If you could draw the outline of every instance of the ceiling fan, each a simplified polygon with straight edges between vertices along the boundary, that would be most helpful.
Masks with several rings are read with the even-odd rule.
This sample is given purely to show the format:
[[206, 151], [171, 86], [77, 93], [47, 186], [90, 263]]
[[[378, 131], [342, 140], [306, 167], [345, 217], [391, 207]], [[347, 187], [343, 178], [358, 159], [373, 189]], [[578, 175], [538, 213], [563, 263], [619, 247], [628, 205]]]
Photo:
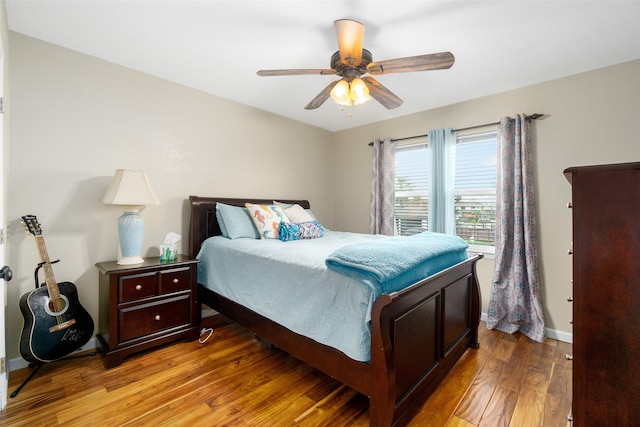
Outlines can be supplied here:
[[342, 80], [332, 82], [315, 97], [304, 109], [310, 110], [318, 108], [331, 96], [337, 104], [348, 105], [357, 105], [367, 101], [372, 97], [388, 109], [398, 108], [404, 102], [371, 76], [360, 78], [366, 74], [378, 75], [405, 72], [425, 71], [450, 68], [454, 64], [455, 58], [451, 52], [444, 52], [407, 57], [374, 62], [370, 51], [362, 48], [364, 25], [357, 21], [346, 19], [334, 20], [339, 50], [332, 55], [329, 69], [295, 69], [261, 70], [257, 72], [258, 76], [278, 76], [312, 74], [321, 75], [336, 75], [342, 77]]

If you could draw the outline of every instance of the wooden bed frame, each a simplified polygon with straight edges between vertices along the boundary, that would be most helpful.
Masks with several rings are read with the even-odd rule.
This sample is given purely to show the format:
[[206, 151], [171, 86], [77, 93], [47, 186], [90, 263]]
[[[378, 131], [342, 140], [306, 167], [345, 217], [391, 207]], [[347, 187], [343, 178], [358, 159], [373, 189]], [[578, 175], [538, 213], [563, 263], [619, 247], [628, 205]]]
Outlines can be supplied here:
[[[198, 301], [245, 327], [263, 339], [370, 398], [370, 426], [405, 425], [464, 353], [467, 347], [478, 348], [478, 329], [480, 318], [481, 299], [475, 266], [482, 255], [477, 255], [465, 261], [427, 278], [399, 292], [381, 295], [374, 303], [372, 310], [371, 333], [371, 363], [355, 361], [337, 350], [300, 335], [200, 285]], [[272, 199], [245, 199], [190, 196], [191, 214], [190, 249], [192, 258], [198, 254], [202, 242], [208, 237], [221, 234], [215, 213], [216, 202], [239, 206], [247, 202], [258, 204], [272, 204]], [[296, 203], [305, 208], [310, 208], [307, 200], [281, 200], [286, 203]]]

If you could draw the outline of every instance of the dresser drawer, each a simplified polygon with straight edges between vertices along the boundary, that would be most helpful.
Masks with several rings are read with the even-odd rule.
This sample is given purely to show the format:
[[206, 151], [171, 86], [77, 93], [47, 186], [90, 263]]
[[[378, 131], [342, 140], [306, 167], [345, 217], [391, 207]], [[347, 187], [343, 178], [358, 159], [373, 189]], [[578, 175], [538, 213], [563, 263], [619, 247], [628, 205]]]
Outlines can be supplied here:
[[125, 276], [120, 277], [119, 284], [119, 302], [125, 302], [132, 301], [156, 295], [157, 293], [157, 288], [156, 273], [154, 272], [141, 274]]
[[119, 310], [119, 323], [120, 327], [119, 334], [121, 341], [127, 341], [167, 329], [191, 323], [190, 312], [190, 308], [191, 298], [189, 294], [179, 296], [151, 303], [136, 306]]
[[190, 268], [182, 268], [180, 269], [175, 269], [163, 271], [160, 272], [160, 294], [166, 294], [186, 290], [190, 288]]

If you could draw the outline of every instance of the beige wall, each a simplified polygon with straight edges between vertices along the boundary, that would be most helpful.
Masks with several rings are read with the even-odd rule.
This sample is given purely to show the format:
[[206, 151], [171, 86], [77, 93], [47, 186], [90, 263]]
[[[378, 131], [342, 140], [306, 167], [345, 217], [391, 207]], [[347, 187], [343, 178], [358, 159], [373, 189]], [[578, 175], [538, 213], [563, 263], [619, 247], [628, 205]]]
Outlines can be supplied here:
[[39, 259], [34, 240], [19, 222], [21, 215], [35, 214], [40, 221], [51, 260], [62, 260], [53, 267], [57, 281], [73, 281], [78, 288], [81, 302], [97, 322], [98, 288], [96, 262], [115, 259], [117, 252], [117, 219], [122, 211], [119, 207], [102, 205], [101, 200], [117, 167], [146, 170], [162, 205], [149, 207], [142, 212], [145, 222], [143, 255], [155, 256], [166, 233], [172, 230], [183, 235], [182, 252], [187, 253], [189, 220], [185, 199], [190, 195], [308, 198], [321, 222], [331, 226], [332, 215], [330, 175], [326, 166], [330, 163], [331, 133], [137, 72], [15, 33], [10, 33], [11, 125], [7, 216], [9, 221], [8, 262], [14, 272], [14, 278], [8, 287], [7, 328], [7, 350], [9, 359], [17, 357], [18, 339], [22, 322], [18, 307], [19, 297], [34, 287], [33, 271]]
[[[640, 116], [640, 60], [629, 63], [577, 75], [491, 96], [428, 111], [337, 133], [333, 139], [334, 215], [334, 229], [367, 232], [369, 221], [369, 196], [372, 152], [367, 143], [377, 137], [399, 137], [425, 134], [430, 129], [446, 127], [459, 128], [498, 121], [502, 116], [520, 113], [544, 113], [546, 118], [534, 122], [535, 164], [541, 285], [547, 327], [560, 331], [571, 333], [571, 307], [565, 298], [571, 294], [571, 258], [566, 254], [571, 245], [571, 211], [565, 206], [571, 199], [570, 186], [563, 175], [563, 170], [571, 166], [640, 161], [640, 143], [635, 126]], [[483, 311], [486, 312], [494, 260], [486, 259], [481, 261], [479, 271], [483, 294]]]

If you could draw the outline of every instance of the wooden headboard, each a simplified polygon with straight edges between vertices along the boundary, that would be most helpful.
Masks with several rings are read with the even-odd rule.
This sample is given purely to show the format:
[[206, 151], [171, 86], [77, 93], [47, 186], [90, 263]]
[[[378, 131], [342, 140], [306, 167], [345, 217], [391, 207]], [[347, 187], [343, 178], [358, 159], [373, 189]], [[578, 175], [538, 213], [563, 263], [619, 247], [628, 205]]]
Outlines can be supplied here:
[[[201, 244], [209, 237], [222, 234], [217, 220], [215, 207], [217, 202], [223, 203], [229, 205], [244, 207], [244, 203], [263, 204], [273, 204], [273, 199], [252, 199], [230, 198], [189, 196], [189, 200], [191, 209], [190, 232], [190, 257], [195, 258], [199, 252]], [[306, 200], [275, 199], [282, 203], [293, 204], [298, 204], [304, 208], [309, 210], [311, 204]]]

